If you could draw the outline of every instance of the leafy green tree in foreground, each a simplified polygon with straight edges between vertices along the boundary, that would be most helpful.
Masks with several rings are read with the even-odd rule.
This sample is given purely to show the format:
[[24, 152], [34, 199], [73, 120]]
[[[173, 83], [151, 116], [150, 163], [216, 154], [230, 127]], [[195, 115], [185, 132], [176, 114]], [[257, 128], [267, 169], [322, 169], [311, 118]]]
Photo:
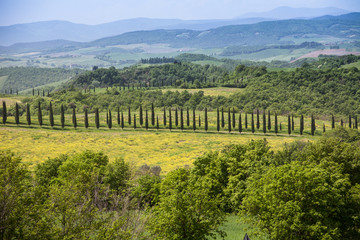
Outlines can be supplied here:
[[160, 199], [158, 204], [153, 211], [154, 216], [149, 223], [149, 230], [155, 239], [169, 239], [178, 240], [207, 239], [214, 236], [216, 232], [223, 236], [225, 233], [217, 229], [224, 222], [224, 213], [217, 207], [220, 203], [220, 199], [209, 196], [209, 188], [206, 181], [199, 179], [195, 179], [188, 170], [182, 169], [178, 169], [169, 173], [161, 184], [160, 191]]

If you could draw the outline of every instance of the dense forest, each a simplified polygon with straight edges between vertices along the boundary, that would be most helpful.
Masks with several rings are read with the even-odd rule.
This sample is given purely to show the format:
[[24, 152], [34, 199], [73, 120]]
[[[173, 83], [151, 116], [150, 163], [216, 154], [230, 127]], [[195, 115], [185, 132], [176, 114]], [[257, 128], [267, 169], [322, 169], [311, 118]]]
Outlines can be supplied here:
[[206, 239], [227, 234], [218, 228], [225, 220], [225, 216], [229, 214], [237, 215], [240, 223], [249, 222], [259, 231], [250, 232], [251, 239], [261, 239], [265, 237], [272, 239], [359, 239], [360, 189], [360, 180], [358, 174], [360, 170], [359, 132], [355, 130], [346, 130], [340, 127], [315, 142], [296, 142], [284, 145], [282, 150], [274, 152], [267, 144], [266, 140], [252, 141], [243, 145], [230, 145], [219, 151], [208, 152], [196, 160], [192, 168], [180, 168], [163, 176], [159, 166], [143, 166], [132, 169], [130, 164], [119, 158], [112, 161], [103, 153], [87, 151], [79, 154], [57, 156], [44, 161], [31, 169], [21, 162], [20, 158], [9, 152], [0, 151], [0, 183], [1, 203], [0, 233], [1, 239], [195, 239]]

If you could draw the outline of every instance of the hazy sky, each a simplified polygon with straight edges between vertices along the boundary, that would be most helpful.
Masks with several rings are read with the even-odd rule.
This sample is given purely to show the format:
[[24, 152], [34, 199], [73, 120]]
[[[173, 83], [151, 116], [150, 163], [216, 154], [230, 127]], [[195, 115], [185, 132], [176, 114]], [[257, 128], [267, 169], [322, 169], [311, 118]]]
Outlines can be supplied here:
[[77, 23], [92, 24], [104, 23], [122, 19], [126, 19], [139, 17], [162, 18], [197, 19], [227, 19], [237, 17], [248, 12], [261, 12], [270, 10], [280, 6], [301, 7], [317, 8], [322, 7], [337, 7], [352, 11], [360, 11], [360, 0], [0, 0], [0, 26], [12, 25], [13, 24], [52, 20], [65, 20]]

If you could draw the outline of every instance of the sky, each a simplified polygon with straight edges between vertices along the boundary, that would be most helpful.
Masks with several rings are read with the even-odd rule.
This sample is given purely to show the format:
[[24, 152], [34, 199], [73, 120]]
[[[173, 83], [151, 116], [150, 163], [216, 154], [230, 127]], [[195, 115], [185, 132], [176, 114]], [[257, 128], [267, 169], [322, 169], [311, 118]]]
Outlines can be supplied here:
[[177, 19], [229, 19], [237, 17], [249, 12], [265, 12], [281, 6], [314, 8], [335, 7], [351, 11], [356, 11], [360, 12], [360, 0], [0, 0], [0, 26], [6, 26], [15, 24], [54, 20], [63, 20], [78, 23], [94, 25], [124, 19], [136, 18], [139, 17]]

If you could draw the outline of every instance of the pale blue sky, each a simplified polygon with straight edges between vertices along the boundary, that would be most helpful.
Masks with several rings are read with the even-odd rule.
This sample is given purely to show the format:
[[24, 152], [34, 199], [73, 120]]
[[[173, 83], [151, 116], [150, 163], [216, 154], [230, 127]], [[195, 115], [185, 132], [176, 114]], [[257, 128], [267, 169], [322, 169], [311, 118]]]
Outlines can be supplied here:
[[227, 19], [236, 17], [249, 12], [262, 12], [270, 10], [280, 6], [301, 7], [317, 8], [322, 7], [337, 7], [352, 11], [360, 11], [360, 0], [0, 0], [0, 26], [12, 25], [13, 24], [52, 20], [65, 20], [77, 23], [92, 24], [104, 23], [122, 19], [126, 19], [139, 17], [160, 18], [197, 19]]

